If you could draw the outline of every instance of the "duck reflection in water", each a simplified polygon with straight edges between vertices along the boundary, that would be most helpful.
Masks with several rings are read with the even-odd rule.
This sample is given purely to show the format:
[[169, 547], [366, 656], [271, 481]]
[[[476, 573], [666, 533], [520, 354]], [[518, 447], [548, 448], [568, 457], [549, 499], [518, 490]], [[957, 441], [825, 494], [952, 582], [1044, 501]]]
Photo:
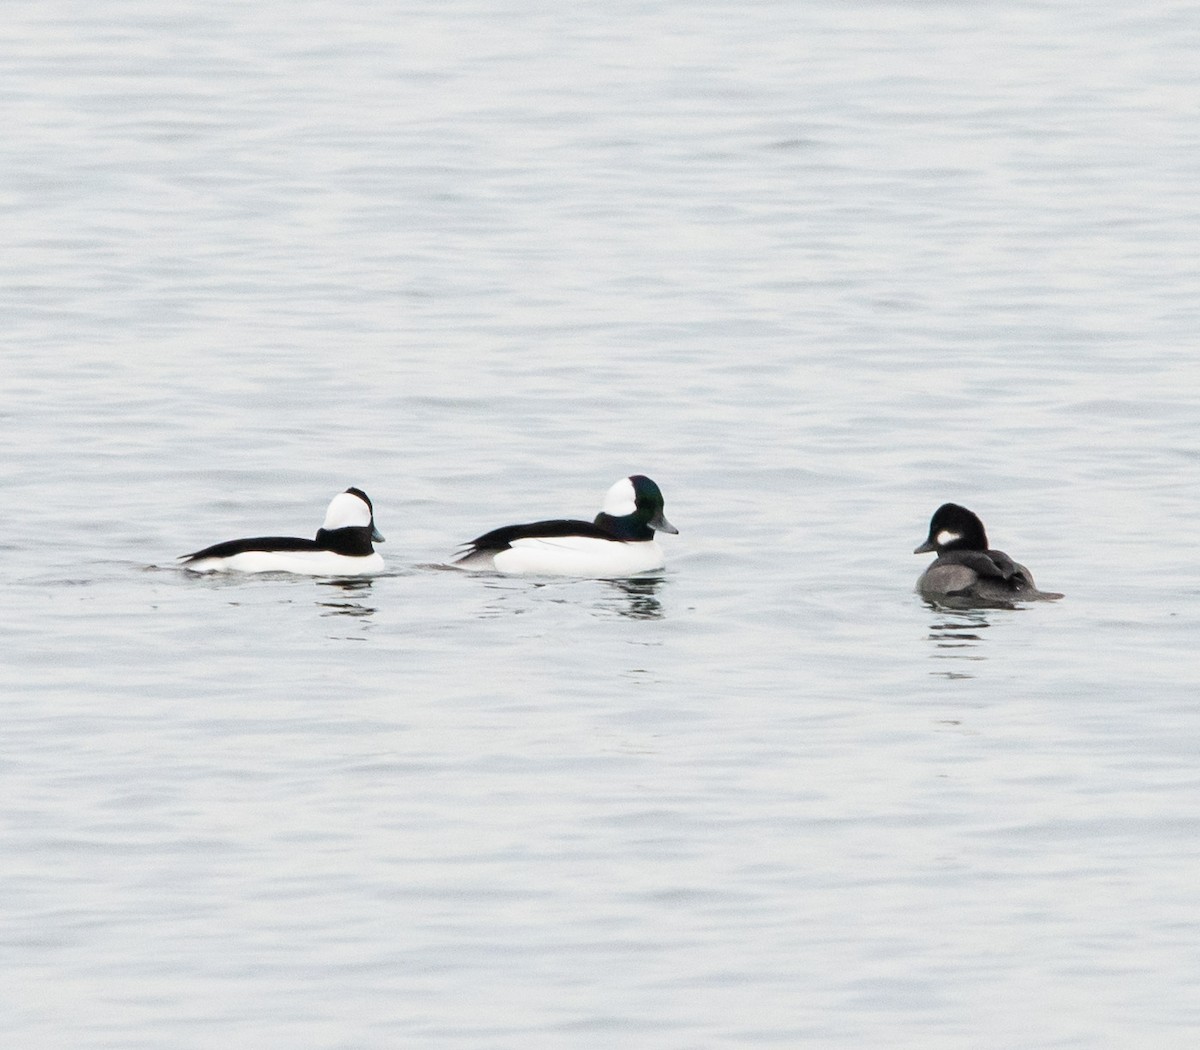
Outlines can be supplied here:
[[[961, 611], [939, 609], [937, 617], [930, 626], [927, 638], [934, 645], [930, 657], [935, 660], [970, 662], [986, 660], [986, 656], [982, 650], [983, 631], [989, 628], [990, 624], [985, 614], [979, 610]], [[960, 669], [932, 670], [931, 675], [953, 679], [972, 678], [965, 665]]]
[[605, 606], [622, 616], [634, 619], [646, 620], [663, 618], [664, 612], [657, 593], [664, 581], [662, 576], [640, 578], [636, 577], [604, 581], [614, 594], [615, 601], [605, 602]]
[[485, 580], [484, 585], [490, 596], [485, 607], [479, 614], [482, 618], [495, 618], [513, 615], [524, 615], [545, 604], [574, 607], [578, 613], [600, 617], [617, 616], [641, 620], [662, 619], [664, 612], [657, 593], [664, 580], [661, 576], [594, 579], [522, 581], [516, 585], [509, 576]]
[[366, 578], [340, 578], [322, 581], [321, 586], [333, 588], [344, 593], [346, 599], [325, 600], [317, 602], [324, 616], [345, 616], [359, 618], [371, 617], [377, 610], [374, 605], [366, 604], [362, 599], [370, 597], [373, 581]]

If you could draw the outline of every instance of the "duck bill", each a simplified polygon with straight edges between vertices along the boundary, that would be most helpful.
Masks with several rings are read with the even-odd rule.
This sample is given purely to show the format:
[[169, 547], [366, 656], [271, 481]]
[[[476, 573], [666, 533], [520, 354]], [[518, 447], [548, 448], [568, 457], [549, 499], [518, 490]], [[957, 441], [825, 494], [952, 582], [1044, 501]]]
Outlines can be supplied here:
[[385, 542], [385, 538], [373, 524], [371, 536], [373, 542]]
[[647, 524], [651, 529], [669, 534], [678, 534], [678, 529], [669, 523], [660, 510]]
[[935, 542], [931, 539], [926, 541], [914, 549], [913, 554], [919, 554], [935, 552], [937, 548]]

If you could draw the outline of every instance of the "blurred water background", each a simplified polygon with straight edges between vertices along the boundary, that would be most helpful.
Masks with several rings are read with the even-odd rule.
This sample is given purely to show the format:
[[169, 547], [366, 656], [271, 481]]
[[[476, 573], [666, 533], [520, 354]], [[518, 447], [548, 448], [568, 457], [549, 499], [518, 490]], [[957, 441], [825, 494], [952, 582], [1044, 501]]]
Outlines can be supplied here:
[[[1200, 729], [1196, 531], [1200, 450], [1198, 12], [1189, 4], [653, 2], [413, 4], [51, 0], [6, 7], [0, 150], [0, 474], [5, 498], [0, 546], [0, 1040], [21, 1047], [843, 1048], [1194, 1047], [1200, 1032]], [[549, 516], [592, 517], [611, 482], [636, 471], [659, 481], [674, 525], [664, 574], [628, 582], [503, 580], [435, 569], [459, 542], [497, 525]], [[373, 495], [390, 572], [372, 581], [188, 578], [174, 556], [235, 535], [313, 534], [333, 493], [354, 483]], [[912, 594], [929, 515], [945, 499], [965, 503], [1061, 603], [977, 614], [936, 612]]]

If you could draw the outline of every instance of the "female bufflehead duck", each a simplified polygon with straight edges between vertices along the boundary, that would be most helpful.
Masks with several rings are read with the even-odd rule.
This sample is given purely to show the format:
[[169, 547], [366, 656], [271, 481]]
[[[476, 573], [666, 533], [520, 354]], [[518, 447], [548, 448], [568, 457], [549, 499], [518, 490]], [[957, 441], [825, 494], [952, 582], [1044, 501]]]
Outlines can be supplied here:
[[214, 545], [182, 557], [184, 568], [196, 572], [230, 571], [249, 572], [282, 572], [326, 576], [352, 576], [379, 573], [384, 567], [383, 558], [373, 549], [373, 542], [383, 542], [384, 538], [374, 526], [372, 501], [362, 490], [352, 487], [334, 497], [328, 508], [323, 526], [313, 539], [286, 537], [262, 537], [233, 540]]
[[961, 606], [976, 605], [1010, 605], [1015, 601], [1051, 600], [1063, 597], [1060, 593], [1038, 591], [1030, 571], [1001, 551], [988, 549], [988, 541], [983, 524], [977, 515], [962, 506], [948, 503], [941, 506], [931, 518], [928, 539], [914, 550], [915, 554], [935, 552], [939, 555], [918, 580], [916, 589], [927, 601]]
[[606, 495], [602, 509], [593, 522], [559, 519], [503, 527], [484, 534], [465, 545], [453, 565], [466, 569], [496, 571], [508, 574], [531, 574], [618, 578], [664, 567], [663, 552], [653, 537], [655, 530], [676, 535], [679, 531], [665, 519], [663, 494], [652, 480], [639, 474], [615, 482]]

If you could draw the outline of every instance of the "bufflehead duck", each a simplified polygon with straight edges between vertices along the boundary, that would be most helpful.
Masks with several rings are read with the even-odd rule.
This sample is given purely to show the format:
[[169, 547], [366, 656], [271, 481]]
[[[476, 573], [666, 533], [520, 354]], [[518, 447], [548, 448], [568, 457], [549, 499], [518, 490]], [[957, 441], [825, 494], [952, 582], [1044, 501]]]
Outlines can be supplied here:
[[383, 558], [373, 549], [373, 542], [383, 542], [384, 538], [374, 526], [372, 501], [362, 490], [352, 487], [334, 497], [328, 508], [323, 525], [314, 539], [287, 537], [259, 537], [226, 541], [183, 556], [183, 567], [191, 571], [204, 573], [216, 571], [263, 572], [284, 572], [324, 576], [353, 576], [379, 573], [384, 567]]
[[970, 510], [950, 502], [939, 507], [931, 519], [928, 539], [914, 550], [915, 554], [935, 552], [939, 555], [918, 580], [916, 589], [926, 601], [960, 606], [979, 605], [1009, 605], [1017, 601], [1062, 599], [1061, 593], [1038, 591], [1030, 571], [1001, 551], [988, 549], [988, 541], [982, 520]]
[[559, 519], [503, 527], [484, 534], [465, 545], [452, 565], [466, 569], [496, 571], [507, 574], [562, 575], [607, 578], [619, 578], [664, 567], [663, 552], [654, 539], [654, 531], [677, 534], [678, 530], [665, 519], [663, 495], [654, 481], [640, 474], [617, 481], [607, 492], [602, 509], [593, 522]]

